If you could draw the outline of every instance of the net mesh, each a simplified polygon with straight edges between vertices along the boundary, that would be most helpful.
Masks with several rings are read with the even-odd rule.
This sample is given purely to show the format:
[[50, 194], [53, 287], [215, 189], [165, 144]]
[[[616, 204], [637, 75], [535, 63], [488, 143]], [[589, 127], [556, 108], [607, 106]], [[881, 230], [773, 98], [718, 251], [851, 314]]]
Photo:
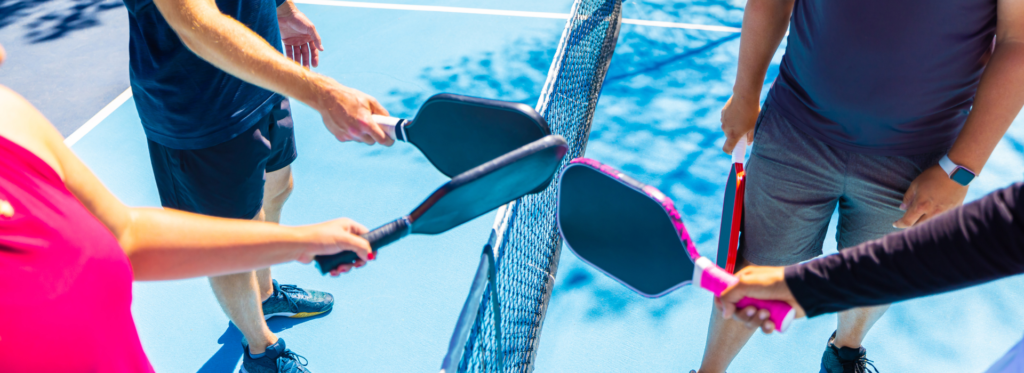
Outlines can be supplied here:
[[[496, 223], [497, 281], [487, 286], [496, 286], [500, 302], [501, 325], [502, 369], [498, 368], [497, 360], [498, 354], [489, 288], [481, 302], [459, 365], [459, 372], [530, 372], [532, 368], [545, 312], [553, 285], [560, 251], [561, 241], [556, 224], [557, 180], [543, 192], [525, 197], [505, 207]], [[576, 0], [557, 49], [536, 109], [545, 118], [553, 133], [563, 136], [571, 147], [562, 164], [583, 155], [589, 135], [592, 119], [604, 79], [616, 45], [621, 17], [621, 0]]]

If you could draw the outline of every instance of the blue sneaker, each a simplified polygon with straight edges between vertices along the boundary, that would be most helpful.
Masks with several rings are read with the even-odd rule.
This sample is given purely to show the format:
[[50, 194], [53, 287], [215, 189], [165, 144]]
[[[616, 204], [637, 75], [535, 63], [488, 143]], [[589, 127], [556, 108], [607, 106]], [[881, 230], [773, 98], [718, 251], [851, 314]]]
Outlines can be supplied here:
[[243, 343], [243, 362], [239, 373], [311, 373], [304, 367], [309, 363], [305, 358], [292, 352], [286, 348], [285, 341], [279, 337], [277, 342], [267, 347], [263, 355], [257, 358], [253, 358], [250, 354], [248, 346]]
[[836, 333], [834, 333], [829, 340], [821, 361], [821, 368], [819, 373], [867, 373], [871, 371], [878, 372], [872, 361], [866, 358], [866, 350], [863, 346], [857, 349], [845, 347], [836, 347], [834, 343]]
[[266, 320], [276, 316], [284, 316], [294, 318], [301, 318], [315, 316], [329, 311], [333, 308], [334, 297], [329, 293], [312, 290], [304, 290], [294, 285], [279, 285], [277, 281], [273, 280], [274, 293], [261, 305]]

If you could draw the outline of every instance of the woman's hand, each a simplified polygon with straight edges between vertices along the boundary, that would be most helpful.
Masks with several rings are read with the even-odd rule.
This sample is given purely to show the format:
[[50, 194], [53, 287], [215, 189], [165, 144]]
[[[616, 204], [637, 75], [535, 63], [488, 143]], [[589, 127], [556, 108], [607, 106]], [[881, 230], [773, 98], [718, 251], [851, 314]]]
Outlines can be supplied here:
[[344, 251], [352, 251], [360, 257], [355, 263], [341, 265], [329, 271], [333, 277], [349, 271], [353, 268], [359, 268], [366, 264], [366, 261], [374, 259], [374, 254], [369, 243], [360, 236], [368, 232], [366, 227], [347, 218], [341, 218], [322, 223], [301, 227], [305, 232], [311, 245], [301, 253], [297, 260], [303, 263], [310, 263], [315, 256], [335, 254]]
[[739, 283], [725, 290], [715, 301], [716, 306], [723, 311], [723, 318], [731, 318], [744, 323], [747, 327], [752, 329], [760, 327], [764, 333], [768, 334], [776, 330], [776, 325], [768, 318], [769, 314], [767, 310], [759, 310], [752, 306], [739, 310], [736, 307], [736, 303], [745, 297], [766, 300], [779, 300], [790, 304], [796, 311], [796, 318], [804, 317], [805, 313], [789, 289], [785, 281], [784, 267], [771, 267], [749, 266], [738, 272]]

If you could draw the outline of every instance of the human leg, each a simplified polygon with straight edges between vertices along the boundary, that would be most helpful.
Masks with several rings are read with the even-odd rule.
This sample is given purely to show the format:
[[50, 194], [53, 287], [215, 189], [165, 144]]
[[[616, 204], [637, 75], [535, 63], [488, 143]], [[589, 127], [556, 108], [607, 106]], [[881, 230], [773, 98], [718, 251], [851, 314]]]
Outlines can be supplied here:
[[[741, 322], [731, 319], [722, 319], [722, 309], [713, 304], [709, 323], [707, 340], [699, 373], [710, 373], [725, 372], [728, 366], [747, 342], [756, 330], [748, 328]], [[747, 260], [741, 260], [737, 265], [737, 271], [750, 264]]]
[[[284, 204], [290, 195], [293, 188], [293, 179], [290, 164], [278, 170], [272, 171], [268, 171], [266, 175], [266, 182], [264, 186], [263, 207], [261, 211], [260, 220], [276, 223], [280, 223], [281, 212]], [[274, 291], [270, 267], [261, 269], [255, 271], [261, 299], [261, 301], [265, 301], [271, 297]]]
[[[283, 206], [290, 195], [294, 184], [290, 165], [297, 157], [297, 149], [295, 141], [289, 100], [285, 99], [272, 112], [272, 121], [266, 133], [267, 142], [271, 145], [271, 154], [267, 159], [265, 181], [263, 188], [262, 204], [266, 221], [279, 223]], [[293, 285], [281, 285], [272, 279], [270, 268], [256, 270], [256, 276], [262, 301], [262, 309], [264, 318], [279, 316], [297, 318], [315, 316], [329, 311], [333, 306], [333, 296], [325, 292], [303, 289]]]
[[881, 317], [889, 307], [889, 305], [883, 305], [879, 306], [857, 308], [838, 313], [837, 318], [837, 329], [834, 343], [837, 347], [858, 348], [862, 347], [863, 340], [870, 329]]
[[[857, 154], [850, 155], [847, 176], [844, 182], [844, 193], [839, 202], [840, 218], [837, 231], [837, 245], [841, 248], [852, 247], [864, 242], [876, 239], [898, 230], [891, 223], [903, 215], [900, 206], [905, 192], [913, 180], [924, 170], [936, 162], [945, 152], [927, 154], [904, 157], [900, 156], [880, 156]], [[882, 305], [848, 310], [837, 314], [837, 330], [824, 355], [822, 365], [826, 371], [850, 371], [850, 369], [839, 370], [835, 363], [830, 367], [829, 361], [841, 362], [838, 357], [841, 350], [846, 350], [847, 354], [866, 363], [866, 349], [862, 349], [862, 343], [868, 332], [890, 306]], [[853, 372], [866, 371], [864, 364], [855, 365]]]
[[[150, 154], [163, 206], [214, 216], [243, 219], [262, 219], [261, 211], [263, 186], [263, 174], [270, 149], [264, 145], [262, 134], [267, 131], [267, 123], [260, 123], [235, 138], [212, 147], [194, 150], [171, 149], [150, 141]], [[211, 277], [209, 279], [213, 292], [225, 313], [242, 333], [255, 354], [276, 342], [277, 338], [266, 326], [260, 305], [259, 289], [254, 271]]]
[[[835, 150], [797, 130], [772, 108], [767, 102], [759, 119], [755, 135], [754, 148], [746, 168], [747, 174], [743, 223], [739, 253], [742, 264], [785, 265], [808, 259], [820, 254], [830, 218], [841, 192], [842, 159]], [[705, 373], [724, 372], [754, 331], [738, 321], [721, 319], [721, 310], [713, 308], [707, 341], [700, 372]]]

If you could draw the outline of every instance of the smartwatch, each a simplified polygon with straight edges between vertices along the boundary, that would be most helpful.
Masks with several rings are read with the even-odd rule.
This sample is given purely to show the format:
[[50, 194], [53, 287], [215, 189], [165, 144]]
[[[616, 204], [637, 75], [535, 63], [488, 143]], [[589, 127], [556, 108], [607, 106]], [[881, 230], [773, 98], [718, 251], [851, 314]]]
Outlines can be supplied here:
[[946, 173], [950, 179], [966, 187], [976, 176], [976, 173], [966, 167], [957, 164], [951, 161], [946, 154], [939, 161], [939, 165]]

